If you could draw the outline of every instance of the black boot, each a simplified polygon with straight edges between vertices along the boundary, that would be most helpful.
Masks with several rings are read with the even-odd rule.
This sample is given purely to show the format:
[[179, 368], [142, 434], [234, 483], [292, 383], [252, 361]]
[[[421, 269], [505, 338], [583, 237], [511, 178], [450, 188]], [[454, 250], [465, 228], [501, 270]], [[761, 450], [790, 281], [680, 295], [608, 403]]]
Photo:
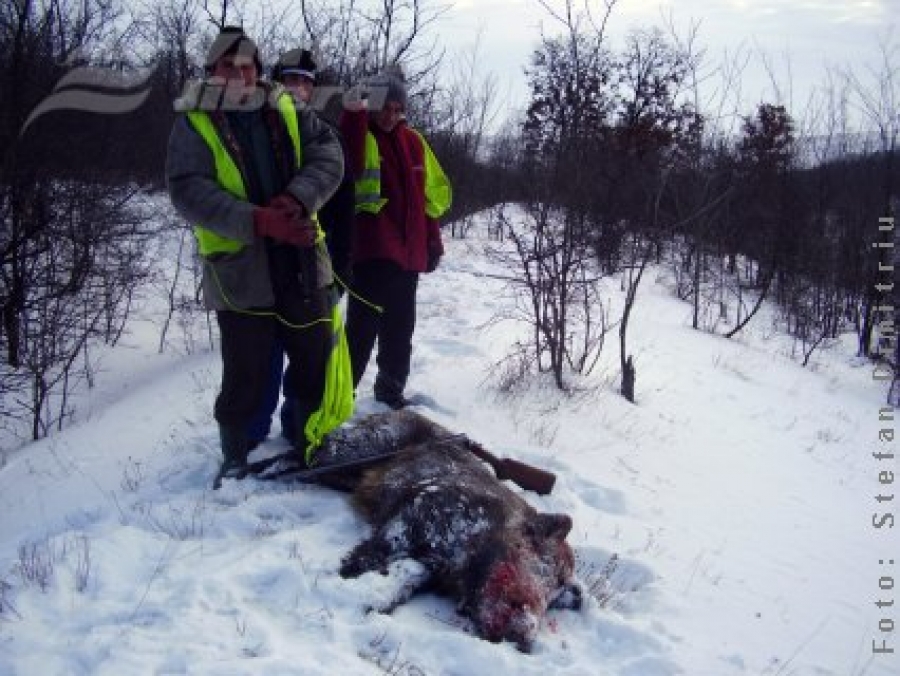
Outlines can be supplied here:
[[387, 375], [380, 371], [377, 375], [374, 386], [374, 392], [375, 400], [385, 404], [393, 410], [399, 410], [407, 406], [411, 403], [404, 397], [403, 392], [405, 382]]
[[246, 430], [238, 426], [219, 425], [221, 447], [223, 455], [223, 462], [219, 472], [214, 482], [214, 488], [218, 488], [224, 478], [242, 479], [246, 476], [247, 468], [247, 459], [250, 449], [250, 442]]
[[[293, 438], [289, 438], [294, 447], [295, 452], [304, 463], [306, 462], [305, 455], [306, 449], [309, 444], [305, 431], [306, 425], [310, 417], [317, 407], [312, 405], [308, 402], [298, 399], [293, 399], [289, 412], [292, 419], [292, 426]], [[286, 433], [284, 437], [289, 437]]]

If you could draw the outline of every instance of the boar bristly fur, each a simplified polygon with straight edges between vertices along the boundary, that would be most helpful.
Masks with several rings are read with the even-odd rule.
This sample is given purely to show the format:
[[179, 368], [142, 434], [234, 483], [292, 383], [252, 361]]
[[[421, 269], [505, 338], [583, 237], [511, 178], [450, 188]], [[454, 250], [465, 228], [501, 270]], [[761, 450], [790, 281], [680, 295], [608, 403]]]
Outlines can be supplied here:
[[581, 591], [573, 581], [574, 555], [565, 539], [573, 524], [565, 514], [540, 514], [517, 494], [498, 481], [489, 467], [472, 455], [453, 435], [426, 419], [412, 426], [409, 411], [402, 413], [407, 428], [416, 430], [415, 443], [405, 446], [393, 459], [364, 473], [352, 499], [357, 508], [373, 526], [372, 536], [360, 543], [343, 559], [340, 572], [343, 577], [355, 577], [370, 571], [386, 572], [390, 562], [410, 558], [422, 563], [428, 573], [417, 580], [418, 589], [426, 586], [457, 600], [460, 612], [471, 619], [478, 635], [490, 641], [513, 641], [521, 651], [529, 651], [548, 607], [580, 607]]

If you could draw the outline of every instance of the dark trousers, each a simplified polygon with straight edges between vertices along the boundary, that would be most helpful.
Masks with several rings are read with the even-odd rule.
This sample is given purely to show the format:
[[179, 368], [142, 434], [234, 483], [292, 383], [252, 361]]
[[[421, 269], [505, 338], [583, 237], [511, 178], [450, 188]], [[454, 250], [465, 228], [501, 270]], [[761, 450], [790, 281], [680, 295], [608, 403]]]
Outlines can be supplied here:
[[353, 291], [367, 301], [383, 308], [381, 313], [349, 295], [346, 331], [353, 371], [354, 387], [358, 386], [366, 368], [377, 338], [378, 346], [376, 361], [379, 370], [377, 383], [402, 393], [409, 374], [416, 315], [416, 293], [419, 273], [402, 270], [391, 261], [375, 260], [357, 264], [353, 271]]
[[[261, 403], [248, 423], [248, 435], [251, 442], [257, 444], [263, 441], [270, 433], [272, 422], [272, 417], [276, 410], [282, 393], [282, 387], [284, 379], [284, 349], [280, 341], [276, 339], [272, 352], [268, 377]], [[283, 392], [285, 399], [281, 412], [282, 424], [282, 429], [286, 438], [293, 443], [294, 437], [292, 407], [292, 399], [294, 395], [285, 387]]]
[[215, 404], [215, 418], [222, 426], [235, 426], [245, 430], [249, 422], [261, 406], [272, 369], [272, 356], [277, 340], [283, 347], [288, 359], [288, 366], [284, 376], [286, 385], [296, 395], [298, 412], [302, 413], [297, 425], [305, 424], [305, 418], [320, 406], [323, 393], [327, 360], [331, 349], [331, 333], [328, 291], [323, 289], [308, 299], [298, 299], [278, 305], [277, 314], [294, 326], [289, 326], [273, 316], [260, 316], [231, 311], [218, 311], [217, 318], [220, 330], [223, 372], [221, 389]]

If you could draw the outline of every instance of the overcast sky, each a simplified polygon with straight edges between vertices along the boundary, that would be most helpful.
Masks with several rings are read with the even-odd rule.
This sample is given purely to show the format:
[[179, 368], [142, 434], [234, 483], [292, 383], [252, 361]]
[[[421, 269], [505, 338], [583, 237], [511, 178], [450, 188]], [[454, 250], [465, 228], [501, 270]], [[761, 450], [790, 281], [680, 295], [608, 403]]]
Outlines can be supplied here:
[[[722, 61], [726, 50], [733, 53], [740, 48], [754, 55], [742, 79], [742, 98], [748, 111], [761, 100], [775, 100], [760, 53], [767, 54], [783, 87], [792, 81], [792, 101], [784, 101], [796, 116], [804, 108], [811, 90], [824, 82], [826, 66], [852, 66], [860, 71], [879, 60], [878, 44], [888, 36], [900, 13], [900, 0], [685, 0], [661, 2], [657, 0], [619, 0], [611, 16], [608, 33], [614, 44], [619, 44], [631, 28], [663, 24], [662, 16], [673, 13], [676, 25], [684, 31], [694, 20], [700, 23], [698, 42], [707, 49], [707, 60], [710, 64]], [[495, 72], [504, 96], [513, 107], [523, 107], [528, 94], [523, 71], [543, 29], [547, 34], [558, 33], [562, 28], [536, 0], [450, 0], [451, 7], [441, 21], [438, 39], [452, 53], [472, 45], [476, 33], [481, 32], [480, 54], [484, 72]], [[601, 0], [589, 0], [593, 9], [602, 6]], [[547, 0], [551, 6], [563, 7], [563, 2]], [[900, 37], [900, 31], [893, 31], [895, 45]]]

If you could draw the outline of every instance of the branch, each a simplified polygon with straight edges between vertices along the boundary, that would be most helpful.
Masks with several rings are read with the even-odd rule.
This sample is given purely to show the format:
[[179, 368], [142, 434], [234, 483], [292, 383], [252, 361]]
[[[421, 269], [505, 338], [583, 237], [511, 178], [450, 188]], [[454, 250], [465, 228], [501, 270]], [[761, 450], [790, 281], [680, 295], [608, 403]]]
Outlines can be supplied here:
[[585, 9], [588, 19], [596, 32], [600, 41], [603, 41], [608, 22], [612, 12], [618, 0], [603, 0], [604, 10], [599, 26], [597, 24], [590, 9], [589, 0], [585, 0]]

